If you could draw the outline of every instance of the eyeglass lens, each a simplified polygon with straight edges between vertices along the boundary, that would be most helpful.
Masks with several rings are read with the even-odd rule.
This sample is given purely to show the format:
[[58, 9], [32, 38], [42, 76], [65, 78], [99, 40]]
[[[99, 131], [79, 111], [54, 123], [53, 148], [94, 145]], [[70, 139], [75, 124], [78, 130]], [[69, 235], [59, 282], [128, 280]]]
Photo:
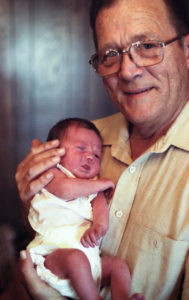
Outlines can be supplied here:
[[129, 55], [133, 62], [139, 67], [143, 67], [153, 65], [159, 63], [163, 58], [163, 50], [162, 43], [158, 41], [147, 41], [139, 43], [138, 42], [131, 45], [128, 49], [129, 50], [120, 50], [122, 51], [114, 50], [109, 50], [104, 53], [99, 54], [92, 63], [97, 72], [100, 76], [104, 76], [112, 74], [117, 72], [120, 70], [122, 59], [124, 52], [129, 52]]

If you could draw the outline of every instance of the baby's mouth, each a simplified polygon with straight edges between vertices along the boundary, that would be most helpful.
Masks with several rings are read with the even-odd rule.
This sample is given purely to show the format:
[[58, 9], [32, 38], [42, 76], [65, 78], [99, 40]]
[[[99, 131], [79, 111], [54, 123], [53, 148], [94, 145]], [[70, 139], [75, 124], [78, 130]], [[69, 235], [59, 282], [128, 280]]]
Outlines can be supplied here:
[[86, 170], [87, 171], [91, 170], [90, 169], [90, 167], [86, 164], [81, 166], [83, 167], [82, 168]]

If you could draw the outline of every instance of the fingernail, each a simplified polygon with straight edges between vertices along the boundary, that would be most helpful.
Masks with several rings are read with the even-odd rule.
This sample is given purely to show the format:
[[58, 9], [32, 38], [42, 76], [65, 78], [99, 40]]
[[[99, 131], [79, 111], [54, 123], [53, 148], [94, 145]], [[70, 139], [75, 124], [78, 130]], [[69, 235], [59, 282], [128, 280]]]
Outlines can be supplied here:
[[46, 178], [49, 179], [53, 177], [53, 173], [48, 173], [47, 175], [46, 173]]
[[53, 156], [52, 161], [56, 163], [60, 161], [60, 158], [58, 157], [54, 157]]
[[20, 252], [20, 257], [22, 260], [26, 259], [26, 252], [27, 251], [23, 250], [21, 251]]
[[60, 148], [59, 150], [58, 148], [58, 153], [61, 154], [65, 154], [65, 148]]
[[53, 145], [58, 145], [59, 144], [59, 140], [57, 138], [56, 140], [52, 140], [51, 143]]

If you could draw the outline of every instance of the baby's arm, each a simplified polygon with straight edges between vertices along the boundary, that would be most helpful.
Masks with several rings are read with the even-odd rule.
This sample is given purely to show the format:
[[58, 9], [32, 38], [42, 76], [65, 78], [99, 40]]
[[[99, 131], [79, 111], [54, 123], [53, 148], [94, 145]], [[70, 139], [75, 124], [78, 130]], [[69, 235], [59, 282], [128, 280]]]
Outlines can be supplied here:
[[66, 177], [66, 175], [56, 168], [52, 168], [52, 173], [53, 171], [54, 176], [53, 180], [46, 186], [46, 189], [51, 193], [60, 198], [62, 198], [66, 200], [70, 200], [75, 199], [79, 197], [86, 196], [100, 192], [100, 191], [104, 191], [114, 189], [114, 183], [108, 179], [102, 179], [92, 180], [88, 179], [70, 178]]
[[97, 196], [92, 202], [93, 212], [93, 223], [91, 227], [87, 230], [86, 231], [82, 237], [81, 240], [82, 245], [87, 248], [90, 247], [94, 247], [98, 245], [98, 241], [101, 237], [105, 235], [108, 229], [109, 223], [109, 211], [108, 207], [104, 193], [100, 192]]

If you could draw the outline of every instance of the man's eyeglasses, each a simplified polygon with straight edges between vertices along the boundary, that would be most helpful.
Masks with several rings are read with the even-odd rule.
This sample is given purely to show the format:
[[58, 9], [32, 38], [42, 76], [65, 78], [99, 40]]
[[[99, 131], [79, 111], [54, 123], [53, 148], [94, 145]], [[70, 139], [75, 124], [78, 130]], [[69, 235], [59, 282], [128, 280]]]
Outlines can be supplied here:
[[113, 74], [119, 71], [121, 66], [123, 54], [128, 53], [130, 59], [139, 67], [145, 67], [154, 65], [159, 63], [163, 61], [164, 55], [164, 47], [168, 45], [181, 38], [185, 34], [182, 34], [166, 42], [162, 42], [157, 40], [153, 40], [139, 41], [135, 42], [130, 45], [125, 49], [109, 49], [95, 54], [91, 56], [89, 62], [93, 67], [97, 73], [97, 74], [101, 76], [105, 76]]

